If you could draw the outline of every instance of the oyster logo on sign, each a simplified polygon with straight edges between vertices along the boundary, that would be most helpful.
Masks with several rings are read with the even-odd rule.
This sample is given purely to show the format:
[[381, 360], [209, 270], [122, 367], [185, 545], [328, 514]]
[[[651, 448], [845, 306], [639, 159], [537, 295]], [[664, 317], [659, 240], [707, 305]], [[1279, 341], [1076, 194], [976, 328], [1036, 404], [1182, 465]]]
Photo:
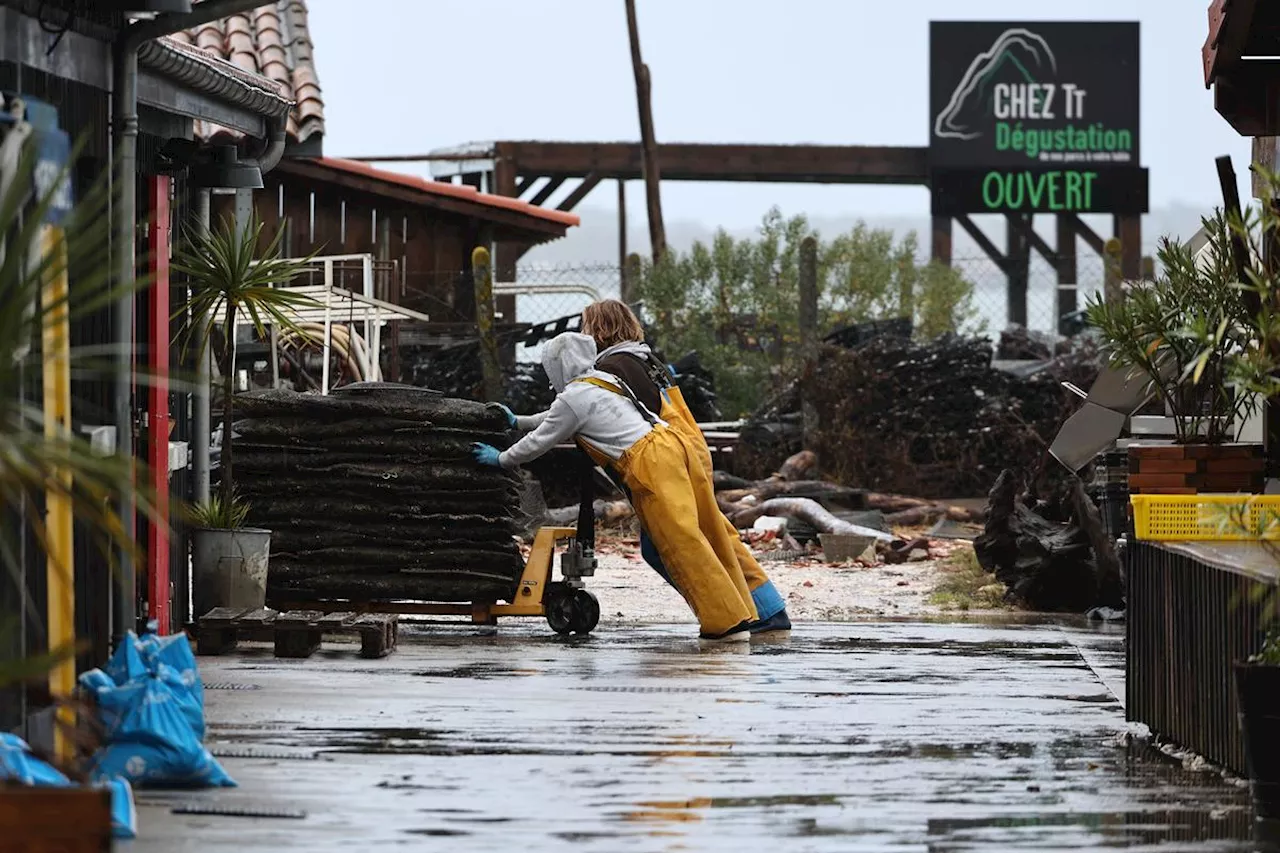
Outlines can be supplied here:
[[941, 112], [935, 118], [933, 132], [937, 138], [969, 142], [983, 139], [998, 152], [1016, 152], [1033, 161], [1051, 163], [1131, 163], [1134, 159], [1134, 134], [1130, 129], [1109, 127], [1105, 121], [1089, 121], [1089, 87], [1060, 77], [1057, 58], [1048, 40], [1030, 29], [1018, 27], [1002, 31], [988, 49], [975, 56]]

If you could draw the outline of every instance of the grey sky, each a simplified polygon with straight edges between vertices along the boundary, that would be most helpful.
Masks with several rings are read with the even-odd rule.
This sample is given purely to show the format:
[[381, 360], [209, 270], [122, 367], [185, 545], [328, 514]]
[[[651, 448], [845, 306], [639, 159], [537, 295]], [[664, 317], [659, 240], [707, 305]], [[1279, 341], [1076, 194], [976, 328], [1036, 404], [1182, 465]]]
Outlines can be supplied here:
[[[925, 145], [928, 133], [928, 23], [931, 19], [1056, 20], [1140, 20], [1142, 24], [1142, 160], [1151, 170], [1152, 208], [1175, 204], [1212, 205], [1219, 197], [1212, 158], [1228, 152], [1243, 173], [1250, 147], [1213, 110], [1212, 93], [1203, 87], [1199, 51], [1207, 31], [1206, 0], [1075, 0], [1070, 4], [1028, 0], [637, 0], [643, 51], [653, 73], [655, 125], [659, 141]], [[418, 153], [467, 141], [506, 138], [585, 140], [637, 139], [638, 125], [622, 0], [309, 0], [317, 63], [326, 102], [326, 152], [333, 155]], [[927, 215], [928, 193], [922, 188], [675, 183], [663, 186], [666, 216], [737, 229], [753, 226], [771, 205], [816, 217]], [[586, 216], [615, 207], [614, 188], [604, 185], [589, 197], [581, 211]], [[642, 195], [637, 185], [628, 201], [635, 216], [642, 216]]]

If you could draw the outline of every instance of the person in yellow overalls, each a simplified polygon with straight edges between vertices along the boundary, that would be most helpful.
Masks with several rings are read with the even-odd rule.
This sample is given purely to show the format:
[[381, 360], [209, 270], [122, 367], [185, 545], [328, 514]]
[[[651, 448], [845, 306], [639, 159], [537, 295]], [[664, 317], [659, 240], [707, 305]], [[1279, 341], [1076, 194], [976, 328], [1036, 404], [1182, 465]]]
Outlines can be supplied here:
[[[633, 390], [641, 402], [655, 411], [697, 447], [699, 456], [710, 476], [712, 468], [711, 456], [703, 435], [678, 388], [672, 381], [672, 370], [656, 357], [645, 342], [644, 330], [638, 318], [625, 303], [617, 300], [603, 300], [587, 306], [582, 315], [582, 332], [593, 337], [599, 351], [595, 368], [620, 377]], [[749, 627], [753, 635], [789, 631], [791, 627], [784, 600], [762, 567], [739, 537], [731, 522], [721, 514], [722, 523], [732, 534], [734, 545], [734, 556], [748, 584], [759, 619]], [[664, 566], [643, 526], [640, 532], [641, 553], [646, 562], [663, 577], [670, 581]]]
[[522, 421], [533, 430], [504, 452], [484, 443], [475, 445], [472, 452], [479, 463], [510, 469], [536, 459], [564, 441], [574, 438], [597, 464], [609, 466], [622, 477], [641, 525], [649, 534], [673, 582], [699, 621], [701, 640], [712, 642], [737, 642], [750, 640], [749, 626], [759, 618], [746, 581], [734, 555], [735, 532], [731, 538], [722, 523], [709, 471], [683, 434], [658, 415], [645, 407], [622, 379], [594, 368], [597, 352], [595, 341], [588, 335], [567, 332], [548, 342], [541, 361], [558, 396], [546, 412]]

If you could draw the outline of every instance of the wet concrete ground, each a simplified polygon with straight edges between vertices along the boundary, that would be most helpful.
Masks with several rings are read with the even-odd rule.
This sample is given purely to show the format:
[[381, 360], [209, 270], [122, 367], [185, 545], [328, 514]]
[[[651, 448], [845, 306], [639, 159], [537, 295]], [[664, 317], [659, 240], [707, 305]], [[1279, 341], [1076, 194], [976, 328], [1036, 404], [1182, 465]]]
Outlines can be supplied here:
[[[412, 632], [390, 658], [365, 662], [349, 647], [330, 645], [309, 661], [277, 661], [264, 649], [229, 658], [201, 658], [212, 746], [239, 783], [239, 789], [185, 794], [139, 792], [141, 840], [123, 848], [139, 851], [368, 851], [393, 846], [408, 850], [702, 851], [1045, 850], [1251, 850], [1247, 793], [1207, 773], [1192, 773], [1124, 735], [1122, 633], [1036, 624], [872, 623], [798, 626], [789, 642], [736, 651], [699, 649], [688, 627], [612, 628], [586, 640], [564, 641], [532, 621], [486, 637], [464, 627]], [[174, 804], [305, 812], [305, 817], [245, 817], [171, 814]]]

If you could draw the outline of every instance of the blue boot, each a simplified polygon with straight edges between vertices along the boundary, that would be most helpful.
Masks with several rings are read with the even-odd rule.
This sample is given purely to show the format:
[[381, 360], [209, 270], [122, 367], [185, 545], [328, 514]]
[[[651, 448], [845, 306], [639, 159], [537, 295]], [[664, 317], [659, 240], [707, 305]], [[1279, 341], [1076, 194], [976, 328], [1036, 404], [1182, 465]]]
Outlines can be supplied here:
[[785, 610], [785, 602], [770, 580], [752, 591], [752, 596], [759, 618], [748, 627], [753, 635], [791, 630], [792, 625]]

